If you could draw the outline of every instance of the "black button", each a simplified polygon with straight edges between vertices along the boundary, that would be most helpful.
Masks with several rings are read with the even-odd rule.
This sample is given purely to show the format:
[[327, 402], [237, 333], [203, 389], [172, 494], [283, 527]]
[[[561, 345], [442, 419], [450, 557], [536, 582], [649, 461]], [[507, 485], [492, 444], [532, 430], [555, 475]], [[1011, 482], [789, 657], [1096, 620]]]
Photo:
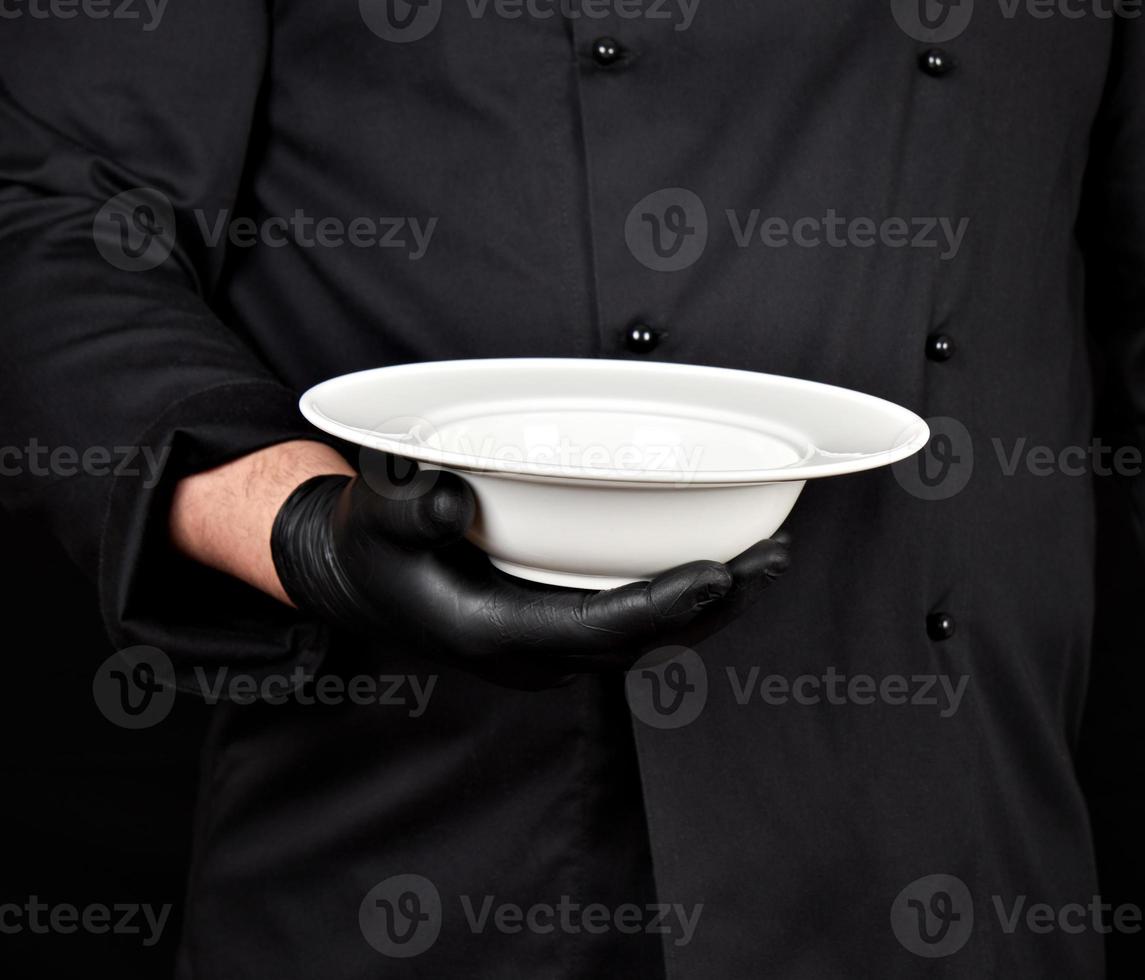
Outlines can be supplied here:
[[621, 60], [625, 51], [618, 41], [609, 37], [602, 37], [593, 42], [592, 49], [592, 56], [597, 65], [603, 67], [611, 67]]
[[953, 57], [942, 49], [934, 48], [923, 53], [920, 58], [920, 66], [924, 72], [934, 77], [943, 77], [955, 69], [955, 62]]
[[634, 324], [625, 332], [625, 345], [630, 352], [643, 354], [650, 353], [658, 346], [664, 335], [661, 330], [641, 324]]
[[939, 362], [947, 361], [954, 355], [955, 347], [953, 340], [947, 335], [939, 333], [929, 335], [926, 344], [926, 357], [932, 361]]
[[927, 632], [930, 639], [937, 642], [948, 640], [954, 635], [956, 626], [954, 619], [949, 613], [937, 612], [929, 615], [926, 621]]

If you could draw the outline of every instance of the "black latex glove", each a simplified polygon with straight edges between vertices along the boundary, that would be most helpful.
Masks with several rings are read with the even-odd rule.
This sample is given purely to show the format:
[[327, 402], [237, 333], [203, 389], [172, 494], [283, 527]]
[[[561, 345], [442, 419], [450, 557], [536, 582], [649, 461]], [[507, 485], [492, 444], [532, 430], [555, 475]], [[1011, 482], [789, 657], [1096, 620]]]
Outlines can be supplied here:
[[292, 492], [277, 516], [272, 533], [272, 555], [283, 586], [296, 605], [344, 629], [380, 637], [404, 637], [427, 655], [507, 685], [530, 688], [559, 684], [575, 674], [626, 669], [644, 653], [665, 645], [694, 643], [726, 625], [789, 565], [785, 539], [761, 541], [730, 562], [695, 561], [664, 572], [653, 580], [598, 592], [547, 586], [518, 579], [495, 568], [481, 551], [463, 538], [477, 510], [471, 489], [459, 476], [441, 471], [419, 471], [412, 479], [394, 480], [394, 466], [411, 468], [407, 461], [375, 456], [366, 469], [370, 477], [323, 476], [311, 479]]

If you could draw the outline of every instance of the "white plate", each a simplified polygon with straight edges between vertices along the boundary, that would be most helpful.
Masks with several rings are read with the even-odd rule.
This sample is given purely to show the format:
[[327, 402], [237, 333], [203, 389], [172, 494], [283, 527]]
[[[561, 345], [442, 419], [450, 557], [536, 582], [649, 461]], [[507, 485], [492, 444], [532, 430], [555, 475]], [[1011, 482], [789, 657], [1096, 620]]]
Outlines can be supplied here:
[[842, 388], [778, 376], [700, 366], [633, 361], [525, 358], [418, 363], [365, 371], [330, 380], [308, 391], [301, 400], [301, 412], [320, 429], [359, 445], [417, 460], [426, 468], [455, 470], [472, 483], [480, 513], [471, 537], [502, 569], [537, 582], [602, 589], [648, 577], [683, 561], [705, 558], [724, 561], [781, 526], [806, 480], [861, 471], [892, 463], [919, 451], [930, 435], [919, 416], [887, 401]]

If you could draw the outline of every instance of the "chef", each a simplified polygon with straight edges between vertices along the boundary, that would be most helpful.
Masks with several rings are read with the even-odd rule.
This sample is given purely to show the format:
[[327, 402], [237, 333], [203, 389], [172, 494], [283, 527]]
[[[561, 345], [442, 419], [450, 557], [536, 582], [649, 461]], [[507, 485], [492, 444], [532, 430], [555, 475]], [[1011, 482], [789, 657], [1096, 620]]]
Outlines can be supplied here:
[[[1097, 540], [1139, 541], [1142, 476], [1125, 468], [1098, 493], [1090, 477], [1029, 466], [1025, 447], [1089, 446], [1096, 420], [1138, 443], [1145, 406], [1145, 27], [1128, 6], [1107, 17], [992, 3], [867, 0], [573, 4], [201, 0], [148, 13], [6, 7], [0, 34], [0, 295], [4, 348], [0, 412], [7, 445], [145, 446], [161, 473], [0, 482], [5, 508], [44, 517], [97, 588], [107, 629], [119, 648], [150, 651], [186, 698], [219, 669], [261, 680], [290, 676], [299, 694], [327, 678], [403, 677], [432, 692], [416, 712], [365, 699], [292, 697], [215, 704], [205, 756], [179, 972], [183, 978], [560, 977], [1102, 977], [1104, 940], [1132, 933], [1132, 909], [1102, 899], [1100, 831], [1141, 817], [1140, 724], [1112, 724], [1087, 743], [1100, 766], [1088, 806], [1077, 766], [1088, 677], [1128, 698], [1126, 650], [1093, 634], [1121, 608], [1095, 575]], [[495, 572], [463, 538], [475, 508], [463, 480], [398, 473], [311, 430], [296, 411], [298, 393], [322, 379], [376, 365], [515, 355], [612, 358], [736, 367], [844, 385], [896, 401], [929, 418], [935, 439], [920, 461], [808, 486], [783, 536], [725, 563], [701, 560], [616, 592], [585, 594], [524, 583]], [[910, 695], [923, 687], [961, 693], [936, 707]], [[847, 677], [818, 699], [802, 678]], [[1111, 700], [1101, 718], [1130, 717]]]

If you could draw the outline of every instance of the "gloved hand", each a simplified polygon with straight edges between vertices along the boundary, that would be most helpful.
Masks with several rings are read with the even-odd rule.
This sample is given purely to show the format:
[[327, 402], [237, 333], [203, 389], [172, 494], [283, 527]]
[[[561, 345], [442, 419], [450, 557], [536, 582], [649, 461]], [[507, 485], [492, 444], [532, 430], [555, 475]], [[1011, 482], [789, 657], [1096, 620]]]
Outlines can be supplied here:
[[694, 643], [726, 625], [788, 567], [786, 539], [761, 541], [727, 564], [700, 560], [676, 567], [647, 582], [596, 592], [547, 586], [518, 579], [495, 568], [484, 553], [463, 538], [477, 510], [471, 489], [460, 477], [445, 471], [419, 471], [413, 479], [394, 479], [394, 469], [415, 464], [376, 453], [374, 464], [365, 467], [370, 477], [318, 476], [300, 485], [280, 508], [272, 531], [272, 554], [282, 585], [296, 605], [344, 629], [373, 636], [403, 636], [424, 653], [511, 687], [536, 688], [557, 685], [580, 673], [628, 669], [643, 653], [664, 645]]

